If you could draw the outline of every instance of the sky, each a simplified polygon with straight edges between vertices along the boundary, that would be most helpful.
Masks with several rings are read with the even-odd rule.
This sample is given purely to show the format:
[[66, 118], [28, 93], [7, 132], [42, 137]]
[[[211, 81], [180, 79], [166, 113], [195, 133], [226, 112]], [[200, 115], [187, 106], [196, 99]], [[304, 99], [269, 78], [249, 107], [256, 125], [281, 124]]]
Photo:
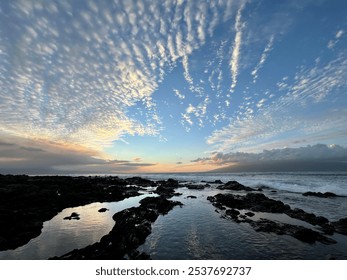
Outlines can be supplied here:
[[0, 173], [55, 174], [145, 172], [197, 172], [264, 161], [304, 161], [347, 163], [347, 2], [343, 0], [301, 0], [279, 1], [266, 0], [166, 1], [133, 0], [113, 1], [45, 1], [0, 1]]

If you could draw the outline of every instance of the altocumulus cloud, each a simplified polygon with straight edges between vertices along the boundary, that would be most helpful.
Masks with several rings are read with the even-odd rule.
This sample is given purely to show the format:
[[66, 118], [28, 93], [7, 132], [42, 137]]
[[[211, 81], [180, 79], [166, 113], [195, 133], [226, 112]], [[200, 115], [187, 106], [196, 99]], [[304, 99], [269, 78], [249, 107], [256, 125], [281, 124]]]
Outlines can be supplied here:
[[[247, 98], [244, 105], [240, 107], [237, 117], [232, 119], [229, 125], [214, 131], [207, 139], [207, 143], [215, 147], [217, 151], [226, 153], [234, 150], [259, 152], [261, 148], [265, 149], [289, 146], [296, 142], [318, 143], [334, 137], [342, 139], [347, 136], [346, 124], [347, 111], [343, 105], [347, 102], [341, 89], [347, 89], [347, 56], [340, 51], [334, 59], [324, 64], [315, 65], [311, 67], [303, 67], [293, 76], [294, 83], [285, 83], [289, 77], [285, 77], [283, 82], [279, 83], [276, 91], [285, 93], [269, 103], [264, 98], [256, 103], [255, 107]], [[322, 109], [322, 105], [329, 103], [335, 105], [330, 109]]]
[[[124, 135], [159, 135], [162, 124], [152, 95], [166, 76], [183, 58], [183, 66], [188, 67], [188, 55], [203, 45], [219, 23], [227, 21], [238, 9], [239, 3], [228, 1], [112, 1], [67, 1], [61, 0], [47, 3], [40, 1], [10, 1], [1, 4], [0, 16], [6, 19], [6, 24], [0, 25], [1, 33], [9, 35], [2, 38], [0, 45], [0, 57], [2, 62], [0, 72], [0, 127], [3, 132], [23, 137], [46, 139], [62, 143], [74, 143], [97, 149], [110, 144]], [[131, 108], [135, 107], [142, 111], [141, 119], [132, 114]], [[189, 70], [185, 68], [186, 78], [190, 82]], [[233, 65], [233, 72], [237, 72], [237, 65]]]

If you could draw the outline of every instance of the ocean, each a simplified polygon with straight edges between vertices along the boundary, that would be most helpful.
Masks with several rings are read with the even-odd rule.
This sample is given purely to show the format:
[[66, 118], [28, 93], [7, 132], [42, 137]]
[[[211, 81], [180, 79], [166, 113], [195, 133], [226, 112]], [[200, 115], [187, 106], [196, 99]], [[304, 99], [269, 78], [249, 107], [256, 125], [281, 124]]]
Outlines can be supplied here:
[[[217, 184], [210, 184], [210, 187], [200, 190], [181, 188], [176, 190], [182, 194], [171, 199], [183, 202], [183, 207], [176, 207], [165, 216], [160, 216], [152, 226], [152, 232], [147, 238], [144, 244], [139, 247], [139, 251], [149, 254], [152, 259], [347, 259], [347, 236], [335, 233], [332, 237], [338, 244], [327, 245], [317, 242], [313, 244], [304, 243], [290, 236], [261, 232], [256, 232], [248, 223], [236, 223], [226, 218], [207, 200], [207, 196], [212, 196], [218, 193], [230, 191], [216, 189]], [[224, 182], [235, 180], [247, 186], [257, 188], [261, 187], [265, 195], [276, 200], [280, 200], [294, 208], [301, 208], [307, 212], [326, 217], [332, 222], [347, 217], [347, 173], [312, 173], [306, 173], [215, 173], [123, 174], [117, 176], [124, 177], [139, 176], [153, 180], [159, 180], [171, 178], [184, 182], [196, 184], [220, 180]], [[45, 222], [41, 235], [33, 239], [27, 244], [19, 248], [0, 252], [0, 259], [45, 259], [55, 256], [62, 255], [76, 248], [82, 248], [97, 241], [111, 230], [114, 224], [112, 217], [114, 213], [130, 207], [137, 206], [143, 197], [152, 196], [151, 189], [137, 197], [129, 198], [119, 202], [103, 203], [95, 203], [73, 208], [65, 209], [51, 220]], [[255, 217], [268, 219], [306, 227], [318, 230], [319, 229], [305, 222], [291, 218], [284, 214], [261, 213], [257, 212]], [[342, 197], [327, 198], [307, 197], [301, 194], [308, 191], [319, 192], [332, 192]], [[79, 212], [81, 219], [68, 221], [62, 218], [73, 212]], [[104, 206], [111, 210], [101, 214], [96, 211]], [[187, 198], [194, 195], [196, 199]]]

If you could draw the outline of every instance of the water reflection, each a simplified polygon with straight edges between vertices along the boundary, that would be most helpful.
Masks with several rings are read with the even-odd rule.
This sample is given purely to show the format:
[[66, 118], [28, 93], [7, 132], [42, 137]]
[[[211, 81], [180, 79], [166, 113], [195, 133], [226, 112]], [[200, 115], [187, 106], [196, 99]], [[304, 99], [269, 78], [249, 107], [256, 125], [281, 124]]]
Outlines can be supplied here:
[[[114, 224], [112, 217], [115, 213], [131, 207], [135, 207], [139, 205], [139, 201], [145, 197], [154, 195], [144, 194], [140, 196], [128, 198], [118, 202], [98, 203], [94, 203], [79, 207], [67, 208], [58, 214], [52, 219], [44, 223], [41, 235], [33, 239], [25, 245], [14, 250], [9, 250], [0, 252], [0, 259], [47, 259], [54, 256], [60, 256], [74, 249], [84, 247], [99, 241], [101, 237], [107, 234], [113, 228]], [[64, 220], [64, 217], [69, 216], [74, 212], [80, 214], [80, 220]], [[97, 211], [102, 208], [106, 208], [110, 210], [102, 213]]]

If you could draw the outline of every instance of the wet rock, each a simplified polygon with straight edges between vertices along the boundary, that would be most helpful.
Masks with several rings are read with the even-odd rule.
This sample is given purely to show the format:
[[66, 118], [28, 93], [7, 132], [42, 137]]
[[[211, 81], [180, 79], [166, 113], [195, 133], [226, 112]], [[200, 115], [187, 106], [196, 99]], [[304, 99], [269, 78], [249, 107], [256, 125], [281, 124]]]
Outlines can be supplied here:
[[342, 218], [344, 219], [341, 219], [337, 221], [332, 223], [334, 225], [336, 232], [340, 233], [341, 234], [347, 235], [347, 218]]
[[64, 217], [64, 220], [70, 220], [74, 219], [75, 220], [79, 220], [80, 219], [79, 215], [80, 216], [78, 213], [74, 212], [69, 215], [71, 216]]
[[254, 189], [243, 185], [236, 181], [230, 181], [225, 184], [221, 186], [218, 186], [217, 189], [226, 190], [243, 191], [254, 191]]
[[238, 218], [236, 217], [241, 213], [237, 210], [233, 209], [228, 209], [227, 211], [226, 209], [226, 213], [225, 211], [226, 215], [227, 215], [234, 218]]
[[285, 211], [284, 212], [284, 213], [293, 218], [307, 222], [313, 225], [317, 225], [322, 226], [329, 224], [329, 220], [326, 218], [321, 216], [317, 216], [312, 213], [308, 213], [301, 209], [296, 208], [294, 209], [289, 209]]
[[203, 185], [199, 184], [199, 185], [190, 184], [186, 184], [185, 187], [187, 187], [189, 189], [200, 190], [204, 189], [208, 187], [210, 187], [210, 185], [208, 184]]
[[181, 202], [168, 200], [163, 196], [158, 196], [160, 197], [147, 197], [141, 200], [140, 203], [142, 207], [146, 207], [147, 209], [151, 209], [155, 210], [160, 214], [164, 215], [168, 213], [173, 207], [177, 205], [181, 206], [183, 205]]
[[320, 193], [322, 192], [306, 192], [301, 195], [306, 196], [312, 196], [324, 198], [329, 198], [336, 197], [338, 196], [334, 193], [330, 192]]
[[[222, 194], [218, 194], [207, 198], [216, 208], [221, 209], [226, 206], [233, 209], [226, 211], [226, 215], [231, 216], [236, 222], [240, 222], [236, 216], [235, 208], [241, 210], [250, 210], [256, 212], [281, 213], [296, 219], [304, 221], [313, 225], [319, 225], [325, 234], [333, 234], [339, 225], [339, 232], [343, 232], [347, 233], [347, 218], [334, 223], [330, 223], [329, 220], [321, 216], [317, 216], [312, 213], [308, 213], [301, 209], [291, 209], [289, 205], [287, 205], [280, 201], [268, 198], [263, 193], [247, 193], [246, 195]], [[332, 241], [323, 235], [304, 227], [299, 227], [261, 219], [260, 221], [255, 221], [245, 218], [241, 222], [249, 222], [256, 230], [268, 232], [273, 232], [279, 234], [288, 234], [304, 242], [311, 243], [317, 241], [327, 244], [331, 244], [335, 241]], [[245, 215], [250, 217], [255, 215], [251, 212], [246, 212]]]
[[130, 177], [132, 178], [127, 178], [126, 180], [129, 184], [133, 184], [138, 186], [142, 186], [146, 187], [155, 185], [156, 184], [152, 181], [151, 180], [140, 177]]
[[210, 181], [206, 181], [202, 180], [201, 182], [203, 183], [214, 184], [225, 184], [220, 180]]
[[159, 184], [159, 185], [173, 188], [178, 188], [179, 186], [179, 181], [175, 180], [176, 179], [168, 178], [170, 179], [159, 181], [156, 183]]
[[150, 257], [146, 254], [140, 253], [136, 250], [140, 245], [144, 243], [147, 237], [151, 232], [151, 224], [157, 219], [160, 214], [167, 214], [171, 209], [177, 205], [181, 205], [181, 203], [176, 201], [170, 201], [163, 197], [148, 197], [140, 201], [140, 207], [133, 207], [116, 213], [113, 217], [115, 225], [108, 235], [102, 237], [100, 241], [81, 249], [74, 250], [60, 257], [55, 257], [52, 259], [100, 259], [104, 260], [109, 259], [122, 259], [126, 258], [135, 259], [147, 259]]
[[252, 212], [246, 212], [245, 215], [249, 217], [253, 217], [255, 214]]
[[179, 182], [176, 180], [169, 178], [171, 179], [159, 181], [158, 180], [157, 185], [158, 185], [156, 191], [154, 192], [162, 196], [167, 196], [165, 197], [169, 198], [173, 196], [178, 196], [182, 194], [180, 193], [176, 193], [175, 190], [180, 187]]
[[292, 225], [278, 222], [272, 221], [265, 219], [261, 219], [257, 221], [248, 220], [248, 221], [256, 231], [260, 231], [264, 232], [273, 233], [280, 235], [289, 235], [303, 242], [312, 244], [316, 242], [316, 241], [320, 242], [324, 244], [333, 244], [337, 243], [336, 241], [323, 235], [320, 233], [311, 229], [296, 225]]
[[241, 196], [242, 195], [224, 194], [218, 194], [212, 198], [208, 199], [212, 202], [216, 202], [231, 208], [236, 208], [241, 210], [246, 209], [259, 212], [282, 213], [286, 210], [290, 209], [290, 207], [282, 202], [268, 198], [264, 194], [258, 193], [247, 193], [247, 195]]
[[187, 198], [196, 199], [197, 197], [193, 195], [190, 195], [185, 198]]
[[106, 208], [102, 208], [98, 210], [98, 212], [102, 213], [110, 210]]

